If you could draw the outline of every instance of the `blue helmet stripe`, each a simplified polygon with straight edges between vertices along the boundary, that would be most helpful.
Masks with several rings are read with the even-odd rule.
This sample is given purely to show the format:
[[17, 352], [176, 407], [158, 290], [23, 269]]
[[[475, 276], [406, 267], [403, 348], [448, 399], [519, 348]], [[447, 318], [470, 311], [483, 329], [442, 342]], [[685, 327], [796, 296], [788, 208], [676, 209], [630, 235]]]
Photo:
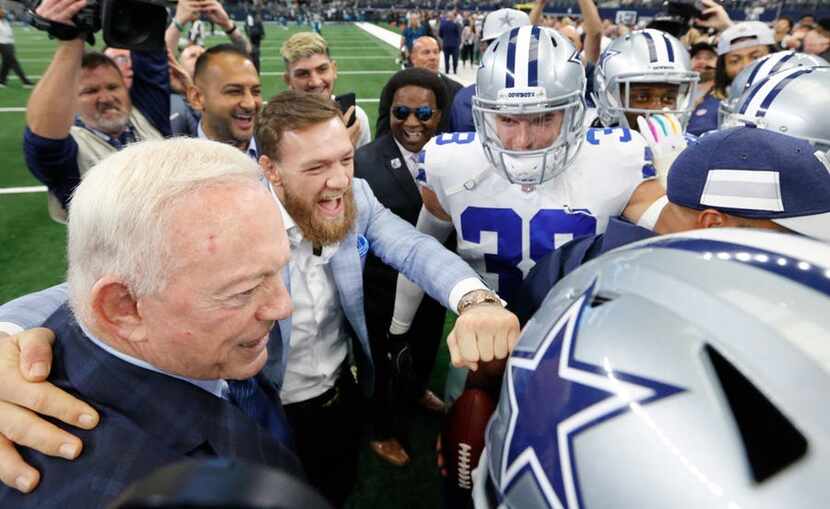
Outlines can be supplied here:
[[665, 34], [663, 34], [663, 39], [665, 42], [667, 50], [668, 61], [670, 62], [674, 62], [674, 51], [670, 40], [669, 40]]
[[648, 46], [650, 61], [651, 63], [657, 62], [657, 55], [655, 42], [651, 34], [647, 32], [643, 32], [643, 36], [644, 36]]
[[774, 100], [786, 86], [791, 81], [799, 76], [812, 72], [812, 69], [803, 69], [790, 75], [786, 78], [782, 80], [773, 88], [762, 102], [759, 108], [758, 114], [757, 116], [761, 117], [765, 116], [767, 109], [772, 103]]
[[511, 30], [507, 50], [507, 71], [505, 81], [506, 88], [512, 88], [514, 85], [514, 79], [516, 59], [516, 39], [519, 31], [518, 27]]
[[539, 26], [533, 26], [531, 33], [531, 38], [529, 50], [528, 77], [528, 86], [533, 87], [538, 85], [538, 66], [539, 44], [539, 38], [541, 30]]
[[784, 64], [789, 60], [795, 57], [795, 53], [794, 52], [787, 55], [786, 55], [782, 58], [774, 65], [769, 74], [773, 74], [779, 71]]
[[744, 99], [739, 111], [740, 114], [745, 114], [749, 106], [753, 99], [758, 93], [762, 87], [760, 83], [759, 85], [754, 88], [749, 96]]
[[[758, 73], [759, 73], [760, 69], [763, 65], [756, 65], [754, 69], [752, 71], [745, 84], [744, 89], [749, 88], [754, 82]], [[771, 74], [773, 73], [768, 73]]]

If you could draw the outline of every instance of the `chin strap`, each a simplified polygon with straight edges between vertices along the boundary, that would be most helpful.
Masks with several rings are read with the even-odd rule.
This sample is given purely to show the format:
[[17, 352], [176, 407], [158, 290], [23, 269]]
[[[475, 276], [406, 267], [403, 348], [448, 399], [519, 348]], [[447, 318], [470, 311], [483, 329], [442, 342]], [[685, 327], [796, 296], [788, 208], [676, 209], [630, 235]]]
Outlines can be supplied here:
[[80, 37], [84, 37], [87, 43], [94, 46], [95, 42], [94, 35], [91, 33], [84, 34], [75, 26], [47, 19], [40, 16], [32, 10], [28, 10], [31, 17], [30, 24], [37, 29], [46, 32], [53, 38], [63, 41], [68, 41], [76, 39]]

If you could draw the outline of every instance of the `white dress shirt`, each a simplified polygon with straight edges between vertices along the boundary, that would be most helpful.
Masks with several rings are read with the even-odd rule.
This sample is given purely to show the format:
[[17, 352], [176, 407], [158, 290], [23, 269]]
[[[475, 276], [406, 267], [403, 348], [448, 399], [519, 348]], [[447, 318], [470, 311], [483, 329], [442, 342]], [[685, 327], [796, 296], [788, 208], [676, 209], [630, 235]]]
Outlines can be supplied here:
[[418, 172], [418, 154], [413, 152], [409, 151], [405, 148], [393, 137], [393, 139], [399, 150], [409, 171], [412, 176], [413, 180], [415, 180], [417, 176]]
[[136, 358], [117, 350], [95, 336], [79, 321], [78, 323], [82, 331], [90, 341], [110, 354], [130, 364], [152, 371], [175, 378], [188, 382], [221, 398], [227, 399], [228, 389], [228, 384], [224, 379], [204, 380], [193, 379], [165, 372], [143, 360]]
[[14, 44], [14, 37], [12, 28], [8, 20], [4, 19], [0, 19], [0, 44]]
[[347, 357], [351, 343], [345, 325], [345, 320], [329, 261], [339, 247], [339, 243], [323, 246], [320, 255], [314, 255], [312, 243], [304, 238], [299, 228], [287, 212], [269, 184], [272, 194], [281, 212], [291, 249], [289, 265], [290, 277], [290, 292], [294, 307], [291, 320], [290, 349], [287, 359], [287, 366], [280, 395], [284, 404], [306, 401], [322, 394], [334, 386], [340, 373], [340, 369]]
[[[258, 154], [258, 150], [255, 139], [254, 137], [251, 137], [248, 146], [244, 152], [255, 161], [257, 161], [259, 156]], [[197, 126], [197, 137], [201, 139], [209, 139], [203, 129], [202, 121], [200, 120]]]

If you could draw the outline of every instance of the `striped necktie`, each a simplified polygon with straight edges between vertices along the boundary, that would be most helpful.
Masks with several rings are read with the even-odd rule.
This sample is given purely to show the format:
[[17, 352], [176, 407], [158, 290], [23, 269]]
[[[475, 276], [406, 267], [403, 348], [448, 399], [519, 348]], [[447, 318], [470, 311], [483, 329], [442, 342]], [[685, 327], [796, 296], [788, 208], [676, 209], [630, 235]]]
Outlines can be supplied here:
[[290, 427], [281, 405], [277, 400], [270, 399], [258, 384], [255, 378], [237, 381], [233, 380], [228, 381], [229, 390], [227, 399], [254, 420], [277, 440], [290, 450], [294, 450]]

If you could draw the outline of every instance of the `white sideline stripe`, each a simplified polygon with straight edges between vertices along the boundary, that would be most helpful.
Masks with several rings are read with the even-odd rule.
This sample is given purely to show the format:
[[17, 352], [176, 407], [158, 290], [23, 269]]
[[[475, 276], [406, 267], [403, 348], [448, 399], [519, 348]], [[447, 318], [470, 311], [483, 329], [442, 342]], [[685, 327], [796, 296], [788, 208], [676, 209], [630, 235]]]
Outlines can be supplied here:
[[396, 48], [400, 48], [401, 35], [373, 24], [364, 22], [356, 22], [354, 25], [380, 40]]
[[47, 190], [46, 186], [31, 186], [27, 187], [18, 187], [4, 188], [0, 188], [0, 194], [16, 194], [35, 193], [46, 192]]
[[[362, 22], [355, 22], [354, 25], [363, 30], [394, 48], [398, 49], [400, 45], [401, 35], [392, 31], [386, 29], [370, 23]], [[465, 86], [471, 85], [475, 80], [475, 72], [471, 70], [462, 70], [458, 74], [450, 76], [453, 80], [457, 81]], [[442, 66], [444, 60], [442, 51], [439, 61], [440, 61]]]

